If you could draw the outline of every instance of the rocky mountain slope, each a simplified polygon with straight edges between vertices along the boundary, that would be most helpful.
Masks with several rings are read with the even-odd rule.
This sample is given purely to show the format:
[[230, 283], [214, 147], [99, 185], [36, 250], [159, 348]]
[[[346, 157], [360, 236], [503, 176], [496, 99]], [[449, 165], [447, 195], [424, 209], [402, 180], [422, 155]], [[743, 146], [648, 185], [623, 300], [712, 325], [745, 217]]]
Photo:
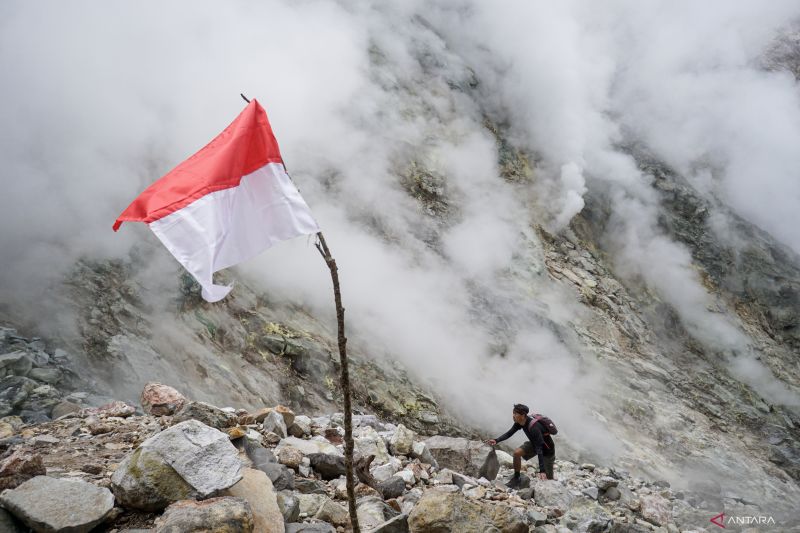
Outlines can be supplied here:
[[[795, 525], [800, 498], [800, 261], [796, 252], [740, 212], [718, 189], [719, 161], [704, 153], [688, 168], [674, 168], [643, 137], [615, 122], [601, 158], [587, 141], [576, 157], [588, 165], [573, 192], [582, 207], [565, 211], [563, 188], [575, 167], [553, 156], [564, 139], [548, 139], [557, 118], [537, 115], [527, 100], [550, 95], [525, 92], [525, 65], [505, 56], [487, 66], [482, 55], [501, 55], [502, 49], [468, 45], [436, 13], [364, 7], [369, 28], [363, 38], [358, 80], [324, 130], [325, 146], [299, 149], [296, 139], [283, 144], [294, 178], [322, 221], [342, 272], [356, 412], [390, 432], [402, 426], [423, 436], [488, 439], [508, 427], [512, 402], [527, 402], [558, 422], [562, 496], [577, 503], [562, 504], [563, 516], [479, 480], [437, 492], [442, 507], [461, 504], [471, 517], [483, 512], [485, 501], [512, 501], [526, 527], [563, 527], [602, 531], [656, 527], [702, 529], [716, 513], [770, 515], [786, 530]], [[10, 263], [3, 293], [28, 299], [0, 302], [0, 442], [10, 455], [50, 449], [64, 453], [42, 455], [47, 475], [83, 478], [102, 487], [131, 450], [170, 423], [147, 416], [93, 410], [117, 400], [136, 406], [146, 382], [169, 383], [196, 401], [249, 411], [279, 404], [320, 420], [316, 432], [338, 427], [330, 415], [340, 409], [334, 324], [328, 291], [288, 250], [264, 274], [251, 265], [219, 274], [222, 281], [237, 281], [231, 296], [213, 306], [201, 300], [198, 287], [143, 231], [123, 254], [81, 243], [64, 242], [48, 227], [44, 257], [33, 256], [51, 284], [25, 279], [26, 262]], [[797, 77], [797, 37], [791, 32], [758, 67]], [[148, 181], [167, 168], [165, 152], [118, 156], [135, 167], [121, 191], [130, 189], [145, 167]], [[608, 499], [603, 477], [613, 477], [619, 490], [655, 497], [670, 518], [655, 520], [630, 498]], [[413, 503], [436, 484], [400, 459], [383, 461], [405, 471]], [[131, 517], [131, 526], [155, 524], [152, 515]], [[533, 87], [550, 86], [549, 72], [534, 80]], [[307, 463], [291, 474], [311, 480]], [[127, 527], [122, 514], [103, 527]], [[92, 227], [101, 242], [110, 232], [105, 221], [102, 231]], [[28, 227], [25, 212], [10, 227]], [[568, 118], [597, 109], [568, 109]], [[528, 131], [520, 125], [527, 118], [537, 126]], [[335, 486], [316, 487], [335, 497]], [[710, 175], [704, 189], [696, 174]], [[596, 473], [581, 463], [603, 465]]]
[[[145, 415], [135, 413], [139, 409], [119, 401], [62, 415], [55, 421], [31, 425], [11, 421], [14, 435], [0, 443], [5, 450], [0, 465], [0, 523], [7, 532], [40, 531], [181, 532], [198, 531], [323, 533], [349, 530], [350, 523], [345, 501], [341, 414], [307, 417], [282, 406], [255, 410], [220, 409], [202, 402], [190, 401], [174, 389], [160, 384], [147, 384], [141, 398]], [[369, 459], [359, 475], [357, 510], [362, 531], [389, 533], [430, 533], [443, 531], [523, 533], [546, 533], [572, 531], [650, 532], [698, 531], [713, 517], [712, 510], [724, 507], [729, 514], [756, 518], [761, 511], [752, 503], [722, 495], [720, 485], [710, 481], [686, 491], [672, 489], [665, 480], [641, 480], [622, 470], [557, 460], [555, 480], [541, 480], [523, 475], [521, 487], [512, 491], [504, 483], [510, 476], [511, 456], [479, 441], [437, 435], [425, 438], [405, 427], [368, 415], [355, 417], [356, 456]], [[531, 475], [537, 467], [524, 464]]]
[[[535, 320], [559, 337], [578, 357], [579, 374], [601, 373], [602, 385], [592, 393], [589, 419], [565, 420], [565, 457], [576, 462], [598, 461], [645, 476], [666, 480], [683, 489], [708, 478], [721, 485], [729, 500], [757, 503], [764, 513], [788, 518], [800, 498], [798, 460], [800, 456], [800, 417], [794, 408], [770, 402], [731, 369], [731, 354], [713, 348], [692, 332], [673, 307], [640, 282], [618, 277], [603, 232], [610, 215], [601, 190], [563, 234], [554, 234], [534, 224], [500, 286], [486, 291], [473, 310], [494, 332], [497, 351], [504, 352], [519, 320]], [[201, 400], [245, 407], [282, 403], [310, 413], [334, 412], [339, 398], [332, 330], [305, 309], [272, 302], [240, 281], [231, 298], [214, 306], [200, 301], [196, 286], [185, 276], [175, 280], [178, 289], [163, 308], [153, 308], [137, 279], [143, 267], [136, 262], [86, 260], [77, 264], [60, 295], [77, 317], [77, 329], [65, 328], [50, 337], [57, 349], [46, 348], [43, 340], [24, 338], [13, 328], [2, 329], [5, 415], [18, 415], [26, 423], [41, 422], [62, 412], [51, 410], [62, 402], [98, 406], [112, 397], [134, 402], [143, 383], [161, 375]], [[690, 248], [697, 271], [721, 314], [732, 316], [758, 358], [779, 382], [798, 387], [797, 353], [800, 279], [797, 256], [745, 221], [731, 217], [735, 245], [720, 241], [708, 227], [708, 202], [667, 168], [643, 157], [641, 165], [653, 173], [665, 207], [663, 227]], [[360, 412], [374, 413], [424, 434], [490, 435], [480, 421], [448, 401], [448, 390], [432, 387], [423, 370], [369, 356], [368, 345], [353, 343], [355, 401]], [[422, 206], [445, 201], [436, 187], [434, 174], [416, 168], [412, 190]], [[530, 295], [545, 297], [547, 291], [556, 291], [559, 298], [571, 300], [571, 313], [552, 313], [540, 302], [531, 307]], [[611, 436], [611, 449], [588, 446], [580, 428], [595, 432], [598, 425]], [[528, 172], [523, 154], [512, 150], [502, 155], [509, 172]], [[517, 303], [516, 315], [493, 307], [500, 298]], [[32, 322], [23, 331], [40, 332]]]

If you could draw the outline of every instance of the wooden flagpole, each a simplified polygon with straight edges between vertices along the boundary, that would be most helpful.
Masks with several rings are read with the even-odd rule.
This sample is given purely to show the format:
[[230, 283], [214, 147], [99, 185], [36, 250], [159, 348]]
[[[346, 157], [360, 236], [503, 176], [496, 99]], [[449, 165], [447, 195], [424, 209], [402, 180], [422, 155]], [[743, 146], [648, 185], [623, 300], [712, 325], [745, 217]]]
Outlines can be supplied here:
[[355, 494], [354, 490], [355, 484], [353, 472], [353, 460], [354, 444], [352, 434], [352, 417], [348, 362], [346, 351], [346, 341], [344, 326], [344, 309], [342, 305], [338, 275], [338, 269], [335, 261], [330, 252], [322, 232], [317, 232], [318, 241], [315, 245], [325, 261], [330, 271], [333, 285], [337, 316], [338, 332], [338, 344], [340, 360], [340, 380], [344, 401], [345, 450], [346, 483], [349, 511], [353, 533], [360, 533], [356, 509]]
[[[344, 405], [346, 485], [348, 498], [348, 505], [353, 533], [360, 533], [360, 529], [356, 510], [355, 491], [355, 485], [353, 471], [353, 462], [354, 444], [352, 434], [352, 419], [351, 396], [349, 377], [348, 360], [346, 350], [346, 341], [344, 325], [344, 309], [342, 305], [338, 275], [338, 268], [332, 256], [322, 233], [318, 231], [317, 235], [318, 241], [315, 245], [325, 261], [330, 271], [333, 285], [337, 317], [338, 333], [338, 346], [340, 358], [340, 382], [343, 394]], [[240, 93], [241, 97], [249, 104], [249, 99]]]

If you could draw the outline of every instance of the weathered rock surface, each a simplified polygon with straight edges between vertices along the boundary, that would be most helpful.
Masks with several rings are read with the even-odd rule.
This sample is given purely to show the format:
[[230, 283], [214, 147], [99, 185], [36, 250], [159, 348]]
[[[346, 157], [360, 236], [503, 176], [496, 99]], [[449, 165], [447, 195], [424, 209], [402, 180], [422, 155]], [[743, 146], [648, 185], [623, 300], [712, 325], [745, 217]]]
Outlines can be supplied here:
[[174, 503], [167, 508], [163, 515], [156, 520], [154, 533], [252, 533], [254, 529], [254, 520], [252, 511], [249, 504], [243, 499], [228, 496], [208, 499], [203, 501], [185, 500]]
[[440, 468], [439, 467], [438, 463], [430, 451], [425, 442], [419, 441], [413, 443], [412, 448], [411, 457], [417, 458], [424, 463], [429, 464], [436, 468]]
[[88, 532], [106, 519], [114, 505], [114, 497], [109, 490], [83, 481], [59, 479], [43, 476], [38, 476], [27, 481], [15, 489], [6, 491], [0, 494], [0, 504], [28, 526], [37, 531], [59, 531], [79, 533]]
[[349, 514], [347, 508], [340, 504], [330, 499], [326, 498], [314, 516], [315, 518], [332, 524], [336, 526], [344, 527], [350, 524]]
[[336, 533], [337, 530], [332, 525], [324, 523], [290, 523], [286, 525], [286, 533]]
[[17, 351], [0, 355], [0, 377], [13, 376], [26, 376], [31, 370], [33, 366], [33, 362], [26, 352]]
[[81, 406], [73, 402], [67, 401], [66, 400], [60, 402], [54, 406], [51, 412], [51, 418], [55, 419], [70, 413], [75, 413], [81, 410]]
[[406, 483], [401, 477], [394, 475], [379, 483], [378, 488], [385, 499], [397, 498], [403, 495], [406, 491]]
[[409, 529], [414, 533], [442, 533], [450, 531], [457, 531], [467, 533], [484, 533], [488, 531], [499, 531], [505, 533], [527, 533], [528, 527], [522, 514], [510, 508], [481, 502], [470, 501], [461, 494], [456, 492], [447, 492], [436, 488], [425, 493], [416, 505], [408, 518]]
[[371, 530], [371, 533], [409, 533], [410, 531], [408, 521], [408, 514], [401, 514], [381, 524], [378, 524], [375, 528]]
[[283, 416], [275, 410], [269, 412], [265, 418], [264, 418], [262, 426], [265, 431], [274, 433], [283, 439], [283, 438], [287, 437], [287, 427]]
[[186, 404], [187, 400], [180, 392], [170, 386], [155, 382], [150, 382], [145, 385], [140, 396], [140, 402], [145, 413], [155, 416], [172, 416]]
[[291, 446], [300, 450], [306, 456], [316, 453], [320, 453], [332, 455], [343, 455], [336, 447], [326, 440], [317, 438], [311, 439], [304, 439], [293, 437], [288, 437], [283, 439], [282, 439], [276, 449], [277, 450], [284, 446]]
[[642, 495], [639, 499], [641, 507], [641, 514], [644, 519], [656, 525], [667, 525], [671, 520], [671, 506], [668, 500], [658, 495]]
[[10, 415], [25, 402], [38, 385], [36, 381], [22, 376], [10, 375], [0, 379], [0, 416]]
[[157, 511], [176, 501], [199, 496], [196, 490], [187, 482], [156, 452], [146, 449], [140, 448], [122, 462], [112, 477], [112, 490], [118, 501], [126, 507], [146, 511]]
[[375, 429], [369, 426], [357, 428], [354, 432], [354, 445], [356, 454], [362, 456], [367, 456], [371, 455], [375, 456], [374, 464], [383, 464], [389, 461], [390, 456], [384, 441]]
[[195, 420], [189, 420], [169, 428], [145, 441], [136, 451], [122, 462], [112, 476], [112, 491], [124, 506], [145, 510], [158, 510], [172, 502], [196, 496], [205, 497], [231, 486], [241, 479], [241, 464], [236, 450], [226, 435]]
[[295, 417], [293, 424], [287, 427], [287, 432], [294, 437], [299, 438], [310, 435], [311, 433], [311, 419], [306, 416], [301, 415]]
[[372, 497], [365, 497], [359, 499], [357, 503], [357, 514], [360, 527], [365, 531], [374, 531], [378, 526], [399, 515], [400, 513], [385, 503], [382, 498]]
[[16, 450], [11, 454], [0, 462], [0, 492], [5, 489], [12, 489], [20, 485], [31, 478], [38, 476], [43, 476], [47, 473], [42, 461], [42, 457], [38, 454], [35, 454], [21, 450]]
[[320, 474], [323, 479], [328, 480], [334, 479], [340, 476], [345, 475], [346, 471], [343, 456], [320, 453], [312, 453], [307, 456], [311, 463], [311, 467]]
[[26, 374], [30, 378], [41, 382], [53, 385], [57, 384], [62, 379], [63, 375], [62, 371], [57, 368], [33, 368]]
[[279, 491], [276, 496], [277, 503], [285, 523], [289, 523], [298, 521], [300, 512], [299, 502], [296, 496], [290, 491]]
[[177, 424], [192, 419], [200, 422], [207, 426], [218, 429], [222, 429], [236, 425], [236, 416], [212, 405], [202, 402], [188, 402], [177, 412], [173, 418], [173, 423]]
[[284, 533], [283, 515], [279, 507], [276, 494], [271, 481], [266, 474], [261, 471], [253, 469], [245, 469], [241, 480], [222, 494], [242, 499], [248, 502], [253, 514], [253, 533]]
[[414, 442], [416, 436], [415, 432], [407, 428], [403, 424], [399, 424], [390, 441], [390, 449], [394, 455], [409, 455], [412, 453]]
[[425, 441], [426, 446], [440, 467], [447, 468], [475, 477], [484, 477], [490, 480], [496, 478], [497, 470], [492, 467], [492, 460], [488, 458], [494, 449], [484, 443], [461, 438], [456, 438], [440, 436], [432, 436]]
[[279, 463], [295, 470], [297, 470], [301, 464], [303, 459], [303, 454], [297, 449], [290, 446], [286, 446], [277, 451], [277, 458]]
[[300, 514], [308, 516], [314, 516], [319, 510], [323, 504], [328, 498], [325, 494], [299, 494], [297, 496]]
[[535, 502], [542, 507], [556, 507], [564, 510], [569, 507], [574, 498], [567, 487], [557, 481], [553, 481], [534, 479], [531, 483]]
[[81, 414], [85, 416], [89, 416], [93, 415], [103, 417], [118, 417], [123, 418], [133, 416], [136, 411], [135, 407], [123, 401], [113, 401], [96, 408], [88, 408], [82, 409]]
[[295, 413], [289, 407], [282, 405], [278, 405], [274, 407], [274, 412], [275, 412], [281, 415], [283, 419], [284, 425], [287, 428], [293, 425], [296, 417]]

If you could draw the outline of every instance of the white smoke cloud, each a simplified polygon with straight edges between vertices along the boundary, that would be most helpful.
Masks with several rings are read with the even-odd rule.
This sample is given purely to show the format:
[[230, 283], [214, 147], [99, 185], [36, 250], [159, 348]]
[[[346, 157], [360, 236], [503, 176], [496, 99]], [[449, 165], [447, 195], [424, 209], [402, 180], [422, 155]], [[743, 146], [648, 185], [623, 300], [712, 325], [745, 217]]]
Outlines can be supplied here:
[[[693, 268], [689, 252], [658, 229], [659, 201], [649, 182], [653, 179], [638, 170], [632, 157], [620, 150], [623, 129], [644, 140], [702, 191], [720, 197], [742, 216], [761, 226], [798, 251], [797, 217], [800, 212], [800, 181], [796, 180], [800, 118], [796, 84], [789, 73], [760, 71], [757, 60], [786, 21], [800, 16], [797, 3], [778, 2], [765, 14], [761, 4], [744, 2], [734, 6], [721, 3], [658, 2], [645, 5], [623, 0], [600, 6], [583, 2], [539, 3], [463, 1], [450, 3], [436, 18], [457, 49], [467, 57], [487, 86], [482, 91], [497, 113], [506, 117], [542, 158], [537, 189], [556, 229], [563, 228], [582, 207], [588, 179], [611, 191], [613, 209], [611, 239], [619, 253], [615, 258], [620, 272], [639, 277], [671, 304], [695, 337], [713, 349], [749, 352], [745, 338], [731, 319], [708, 311], [710, 298]], [[731, 360], [730, 370], [769, 400], [790, 405], [800, 405], [798, 394], [779, 384], [752, 354]], [[462, 16], [453, 25], [454, 5]], [[764, 135], [766, 124], [776, 126]], [[580, 168], [591, 169], [589, 177]]]

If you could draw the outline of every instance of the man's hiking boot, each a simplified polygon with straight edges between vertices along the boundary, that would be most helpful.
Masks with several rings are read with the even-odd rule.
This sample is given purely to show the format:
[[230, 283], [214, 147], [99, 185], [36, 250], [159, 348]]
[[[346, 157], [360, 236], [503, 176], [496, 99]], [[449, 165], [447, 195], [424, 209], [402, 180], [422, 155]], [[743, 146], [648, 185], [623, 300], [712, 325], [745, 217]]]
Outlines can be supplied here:
[[505, 484], [508, 488], [516, 490], [516, 489], [520, 488], [521, 482], [521, 477], [519, 476], [514, 476]]

